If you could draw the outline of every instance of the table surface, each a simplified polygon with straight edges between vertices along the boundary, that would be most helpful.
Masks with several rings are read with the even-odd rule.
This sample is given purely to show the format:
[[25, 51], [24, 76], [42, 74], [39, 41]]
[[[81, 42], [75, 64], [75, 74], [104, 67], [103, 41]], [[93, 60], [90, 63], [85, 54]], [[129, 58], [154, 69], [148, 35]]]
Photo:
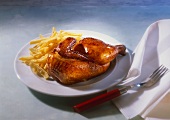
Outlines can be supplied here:
[[14, 2], [9, 0], [0, 3], [0, 59], [1, 57], [0, 66], [0, 120], [68, 120], [85, 120], [89, 119], [98, 120], [127, 120], [120, 112], [112, 102], [107, 102], [80, 114], [76, 113], [71, 109], [73, 105], [79, 102], [90, 98], [99, 94], [97, 94], [79, 97], [63, 97], [51, 96], [40, 93], [30, 89], [23, 84], [17, 77], [14, 71], [14, 60], [17, 53], [21, 48], [21, 47], [40, 34], [45, 34], [51, 32], [52, 27], [56, 27], [58, 31], [59, 29], [67, 30], [75, 29], [84, 30], [90, 30], [106, 34], [116, 39], [127, 46], [132, 51], [134, 50], [144, 33], [147, 27], [152, 23], [158, 20], [170, 18], [170, 9], [169, 2], [164, 2], [160, 1], [155, 3], [152, 1], [146, 2], [138, 0], [134, 2], [130, 1], [126, 3], [124, 0], [110, 1], [105, 2], [96, 0], [92, 2], [91, 0], [74, 2], [66, 1], [55, 2], [52, 0], [44, 1], [46, 0], [35, 0], [34, 2], [31, 0], [26, 1], [22, 0]]

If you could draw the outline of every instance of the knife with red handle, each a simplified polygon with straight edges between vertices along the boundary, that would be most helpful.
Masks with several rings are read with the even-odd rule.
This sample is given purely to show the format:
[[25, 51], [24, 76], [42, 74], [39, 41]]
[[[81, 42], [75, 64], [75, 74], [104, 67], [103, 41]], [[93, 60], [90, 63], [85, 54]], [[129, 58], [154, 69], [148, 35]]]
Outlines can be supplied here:
[[110, 100], [115, 98], [127, 92], [129, 88], [125, 87], [120, 89], [115, 89], [108, 92], [100, 95], [98, 96], [83, 102], [78, 104], [74, 106], [73, 107], [74, 111], [79, 113], [91, 108], [103, 103]]

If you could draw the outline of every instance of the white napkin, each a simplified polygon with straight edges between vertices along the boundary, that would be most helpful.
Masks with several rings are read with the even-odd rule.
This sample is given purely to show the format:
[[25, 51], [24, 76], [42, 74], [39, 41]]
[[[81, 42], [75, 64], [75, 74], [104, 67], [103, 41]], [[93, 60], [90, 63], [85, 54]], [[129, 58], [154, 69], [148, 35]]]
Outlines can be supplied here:
[[[142, 81], [152, 73], [156, 68], [162, 64], [170, 69], [170, 20], [166, 19], [168, 20], [161, 20], [154, 23], [150, 25], [147, 29], [138, 45], [133, 53], [134, 58], [126, 80], [122, 82], [124, 83], [123, 84], [129, 85], [127, 84], [137, 83]], [[129, 90], [128, 93], [127, 93], [122, 96], [118, 98], [113, 100], [113, 101], [127, 119], [130, 119], [138, 115], [139, 115], [144, 118], [150, 120], [155, 119], [153, 120], [159, 119], [163, 120], [164, 119], [170, 119], [169, 111], [165, 111], [170, 108], [167, 108], [168, 104], [170, 107], [170, 103], [166, 102], [166, 106], [164, 103], [166, 101], [170, 101], [170, 72], [168, 72], [158, 83], [153, 86], [149, 88], [142, 88], [138, 90]], [[155, 108], [160, 109], [161, 107], [161, 111], [157, 110]], [[158, 111], [163, 114], [161, 114], [160, 113], [158, 117]]]

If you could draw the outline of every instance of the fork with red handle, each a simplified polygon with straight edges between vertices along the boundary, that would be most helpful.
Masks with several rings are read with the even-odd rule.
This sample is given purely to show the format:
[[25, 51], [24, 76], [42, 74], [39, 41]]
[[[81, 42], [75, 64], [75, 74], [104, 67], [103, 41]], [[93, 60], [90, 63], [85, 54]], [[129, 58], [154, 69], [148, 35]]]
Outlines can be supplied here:
[[91, 108], [98, 105], [115, 98], [125, 93], [130, 89], [136, 87], [150, 87], [160, 80], [166, 72], [168, 72], [169, 69], [168, 68], [163, 66], [162, 64], [160, 67], [158, 67], [145, 81], [147, 82], [143, 82], [135, 84], [134, 84], [127, 86], [123, 86], [123, 87], [119, 89], [119, 88], [112, 90], [106, 93], [105, 93], [93, 98], [78, 104], [74, 106], [73, 107], [74, 111], [78, 112], [79, 113]]

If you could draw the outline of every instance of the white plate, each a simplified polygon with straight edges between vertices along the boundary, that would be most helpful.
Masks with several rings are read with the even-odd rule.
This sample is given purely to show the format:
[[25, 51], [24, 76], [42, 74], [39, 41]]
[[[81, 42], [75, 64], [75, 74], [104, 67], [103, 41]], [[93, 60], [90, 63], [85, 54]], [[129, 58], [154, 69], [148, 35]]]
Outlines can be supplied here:
[[[60, 96], [81, 96], [96, 93], [107, 89], [121, 82], [126, 75], [129, 69], [131, 61], [131, 56], [128, 50], [125, 51], [127, 52], [126, 56], [121, 57], [117, 57], [115, 66], [113, 66], [113, 62], [112, 61], [112, 65], [107, 72], [86, 82], [81, 83], [69, 86], [65, 86], [60, 84], [55, 81], [48, 81], [40, 77], [39, 77], [32, 72], [29, 67], [22, 63], [19, 59], [22, 56], [28, 56], [29, 54], [29, 48], [31, 47], [29, 43], [26, 44], [26, 45], [21, 48], [16, 57], [14, 63], [14, 68], [16, 73], [18, 77], [25, 85], [34, 90], [43, 93], [51, 95]], [[113, 45], [117, 44], [121, 44], [113, 38], [104, 34], [99, 33], [91, 31], [83, 30], [69, 30], [69, 31], [77, 33], [82, 33], [84, 38], [85, 37], [93, 37], [102, 40], [107, 43]]]

